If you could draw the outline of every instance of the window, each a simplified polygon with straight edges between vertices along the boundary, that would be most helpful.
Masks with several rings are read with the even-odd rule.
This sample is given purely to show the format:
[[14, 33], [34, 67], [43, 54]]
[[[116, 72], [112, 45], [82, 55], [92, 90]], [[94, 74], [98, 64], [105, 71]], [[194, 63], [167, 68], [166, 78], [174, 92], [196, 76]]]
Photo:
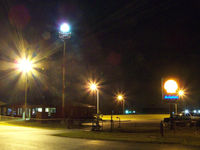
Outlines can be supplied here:
[[49, 108], [45, 108], [45, 112], [49, 112]]
[[38, 112], [42, 112], [42, 108], [38, 108]]

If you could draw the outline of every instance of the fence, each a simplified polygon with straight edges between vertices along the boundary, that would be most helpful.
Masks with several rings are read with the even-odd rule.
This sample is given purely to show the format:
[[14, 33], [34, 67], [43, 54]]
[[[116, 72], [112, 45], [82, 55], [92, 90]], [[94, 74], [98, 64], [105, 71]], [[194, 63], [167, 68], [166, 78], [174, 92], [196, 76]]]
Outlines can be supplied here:
[[[148, 132], [152, 131], [156, 131], [155, 130], [159, 132], [160, 128], [160, 121], [164, 119], [165, 117], [169, 117], [169, 114], [150, 114], [146, 115], [106, 115], [101, 116], [100, 121], [99, 123], [101, 127], [100, 130], [105, 131], [117, 131], [132, 132], [136, 132], [144, 130]], [[93, 122], [89, 123], [83, 123], [82, 125], [90, 127], [94, 127], [95, 123], [95, 119]], [[150, 131], [147, 131], [148, 130]]]
[[200, 135], [200, 120], [199, 122], [195, 121], [188, 121], [180, 123], [180, 121], [176, 121], [168, 124], [164, 124], [160, 122], [164, 120], [164, 118], [169, 118], [169, 114], [149, 114], [147, 115], [112, 115], [114, 116], [109, 115], [105, 115], [101, 117], [100, 126], [101, 126], [100, 130], [103, 131], [115, 131], [119, 132], [136, 133], [140, 133], [149, 134], [149, 136], [161, 136], [188, 135], [188, 136], [196, 134]]

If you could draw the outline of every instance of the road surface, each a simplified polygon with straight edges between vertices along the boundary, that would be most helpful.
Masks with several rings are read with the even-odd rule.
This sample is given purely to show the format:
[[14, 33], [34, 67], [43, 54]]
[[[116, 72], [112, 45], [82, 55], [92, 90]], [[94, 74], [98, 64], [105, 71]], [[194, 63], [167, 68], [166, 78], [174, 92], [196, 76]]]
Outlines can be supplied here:
[[[121, 142], [111, 141], [93, 140], [81, 139], [71, 138], [52, 136], [52, 134], [60, 133], [64, 131], [61, 130], [51, 130], [47, 129], [31, 128], [26, 127], [10, 126], [0, 124], [0, 150], [80, 150], [78, 149], [85, 150], [119, 150], [170, 150], [199, 150], [199, 148], [176, 145], [156, 144], [148, 144]], [[66, 133], [68, 131], [66, 130], [65, 130]]]

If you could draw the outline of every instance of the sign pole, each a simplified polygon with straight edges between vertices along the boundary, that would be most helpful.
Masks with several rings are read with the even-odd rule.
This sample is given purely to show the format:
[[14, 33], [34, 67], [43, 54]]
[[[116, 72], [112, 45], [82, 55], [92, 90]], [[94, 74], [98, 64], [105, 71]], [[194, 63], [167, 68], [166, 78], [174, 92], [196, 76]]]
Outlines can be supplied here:
[[178, 112], [178, 105], [179, 104], [175, 103], [175, 113], [177, 116]]

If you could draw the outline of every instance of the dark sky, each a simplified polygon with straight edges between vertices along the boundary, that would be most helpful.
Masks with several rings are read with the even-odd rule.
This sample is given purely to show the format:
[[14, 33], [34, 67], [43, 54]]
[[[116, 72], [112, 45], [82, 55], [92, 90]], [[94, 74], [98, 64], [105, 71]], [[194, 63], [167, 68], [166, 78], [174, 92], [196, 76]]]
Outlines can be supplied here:
[[[60, 23], [65, 20], [71, 24], [72, 38], [68, 41], [67, 50], [69, 54], [73, 54], [74, 59], [79, 61], [73, 63], [81, 68], [72, 71], [77, 72], [78, 76], [87, 76], [88, 72], [97, 78], [102, 80], [101, 97], [101, 106], [106, 113], [116, 104], [113, 99], [113, 95], [116, 91], [123, 90], [126, 94], [126, 105], [131, 106], [142, 112], [142, 108], [151, 107], [166, 107], [167, 105], [161, 102], [161, 78], [170, 76], [178, 78], [184, 88], [186, 88], [188, 94], [187, 98], [188, 104], [195, 107], [199, 106], [200, 92], [199, 86], [200, 80], [200, 71], [199, 67], [200, 63], [200, 48], [199, 43], [200, 29], [200, 2], [196, 1], [182, 1], [167, 0], [163, 1], [157, 0], [148, 1], [142, 0], [136, 0], [126, 1], [122, 0], [112, 1], [106, 1], [82, 0], [78, 1], [44, 0], [28, 0], [24, 1], [16, 0], [3, 0], [1, 6], [0, 23], [0, 41], [9, 42], [10, 38], [5, 38], [8, 32], [11, 34], [15, 30], [19, 31], [29, 43], [42, 43], [43, 47], [56, 41], [62, 46], [62, 42], [58, 38], [58, 28]], [[53, 60], [60, 60], [62, 55], [62, 51], [58, 51], [50, 56]], [[69, 80], [72, 80], [72, 84], [82, 84], [83, 81], [77, 80], [73, 80], [73, 72]], [[72, 98], [75, 93], [85, 93], [82, 91], [72, 90]], [[4, 99], [8, 99], [9, 95], [1, 92]], [[89, 98], [80, 94], [79, 99]], [[18, 19], [13, 24], [13, 16]], [[1, 51], [5, 50], [1, 45]], [[1, 84], [5, 84], [1, 80]]]

